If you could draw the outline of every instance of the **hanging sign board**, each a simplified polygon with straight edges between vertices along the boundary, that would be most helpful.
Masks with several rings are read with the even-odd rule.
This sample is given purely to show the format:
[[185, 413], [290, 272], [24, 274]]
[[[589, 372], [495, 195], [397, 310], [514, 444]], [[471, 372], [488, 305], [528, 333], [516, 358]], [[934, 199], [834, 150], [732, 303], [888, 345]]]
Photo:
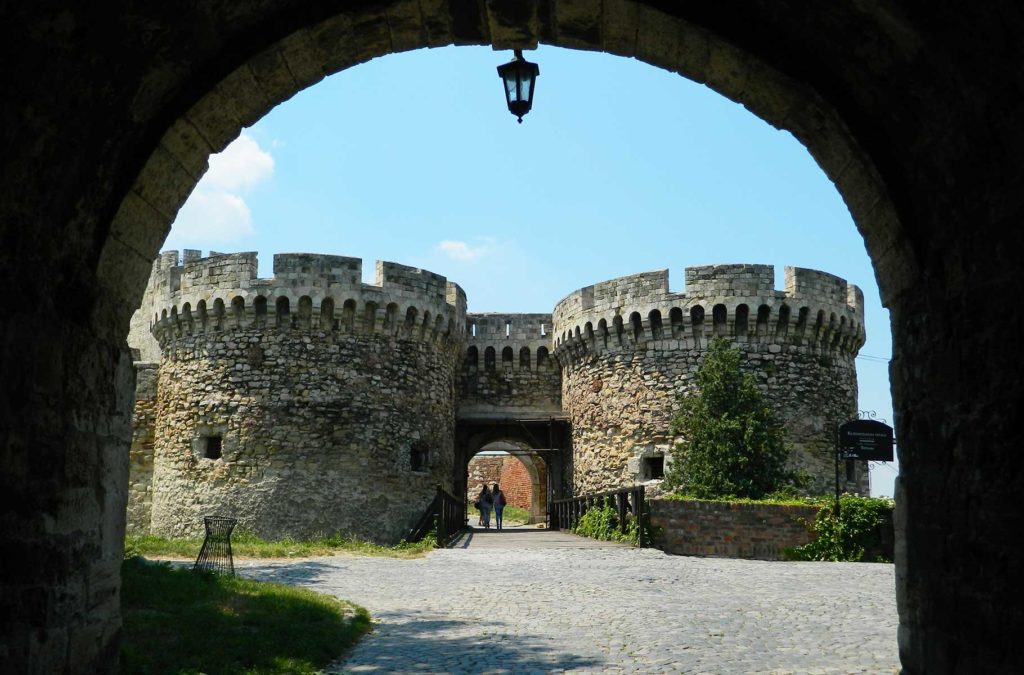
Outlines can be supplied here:
[[875, 420], [853, 420], [840, 425], [838, 432], [838, 451], [840, 459], [849, 460], [882, 461], [892, 462], [894, 458], [893, 447], [893, 429], [886, 424]]

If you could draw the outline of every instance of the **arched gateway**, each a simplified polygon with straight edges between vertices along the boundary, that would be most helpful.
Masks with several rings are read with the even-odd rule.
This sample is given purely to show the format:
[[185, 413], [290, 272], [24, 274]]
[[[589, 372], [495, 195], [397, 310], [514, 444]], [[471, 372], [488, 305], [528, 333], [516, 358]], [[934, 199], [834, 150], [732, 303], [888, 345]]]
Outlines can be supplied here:
[[249, 7], [203, 1], [171, 14], [158, 5], [79, 7], [48, 1], [4, 9], [5, 93], [0, 279], [10, 298], [0, 332], [0, 440], [5, 558], [2, 657], [13, 672], [104, 672], [116, 662], [120, 557], [126, 489], [132, 369], [124, 338], [154, 256], [178, 208], [205, 168], [206, 159], [277, 103], [325, 76], [379, 55], [426, 46], [472, 44], [527, 48], [538, 42], [633, 57], [705, 83], [803, 141], [841, 192], [862, 234], [893, 322], [894, 353], [892, 373], [903, 475], [898, 486], [897, 569], [901, 659], [908, 672], [1013, 671], [1021, 606], [1016, 570], [1024, 564], [1024, 546], [1016, 539], [1022, 462], [1012, 425], [1024, 404], [1024, 377], [1008, 338], [1021, 332], [1021, 313], [1010, 310], [1021, 296], [1024, 139], [1020, 129], [1024, 20], [1016, 3], [1004, 0], [954, 8], [924, 8], [911, 2], [867, 3], [848, 0], [805, 7], [766, 2], [525, 1], [327, 3], [273, 0]]

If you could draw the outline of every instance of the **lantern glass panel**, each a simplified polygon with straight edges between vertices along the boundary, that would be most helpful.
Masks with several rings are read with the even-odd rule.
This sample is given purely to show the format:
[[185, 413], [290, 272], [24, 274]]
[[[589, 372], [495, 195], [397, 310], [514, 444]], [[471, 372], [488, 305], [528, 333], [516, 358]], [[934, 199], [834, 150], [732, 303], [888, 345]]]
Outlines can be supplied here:
[[528, 75], [524, 79], [522, 86], [523, 90], [523, 94], [522, 99], [526, 101], [532, 101], [533, 95], [533, 91], [535, 84], [535, 80]]
[[517, 79], [514, 73], [509, 73], [504, 78], [507, 100], [510, 102], [518, 100], [518, 96]]

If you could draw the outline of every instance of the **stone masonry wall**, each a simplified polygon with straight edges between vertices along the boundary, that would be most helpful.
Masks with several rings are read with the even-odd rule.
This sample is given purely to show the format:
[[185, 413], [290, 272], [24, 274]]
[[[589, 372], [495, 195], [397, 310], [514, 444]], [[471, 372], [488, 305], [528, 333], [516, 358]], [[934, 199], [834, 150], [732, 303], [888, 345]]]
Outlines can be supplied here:
[[[772, 291], [772, 266], [723, 265], [686, 269], [687, 291], [680, 294], [669, 294], [667, 271], [636, 275], [581, 289], [560, 302], [555, 311], [556, 355], [563, 368], [563, 404], [572, 421], [574, 454], [573, 480], [575, 493], [604, 490], [647, 480], [646, 459], [662, 456], [669, 465], [670, 425], [678, 395], [694, 392], [693, 379], [712, 336], [723, 336], [745, 354], [745, 369], [751, 373], [785, 427], [792, 450], [791, 467], [808, 472], [813, 480], [810, 492], [829, 492], [834, 484], [833, 425], [856, 415], [857, 395], [854, 358], [863, 340], [862, 296], [859, 289], [834, 276], [810, 270], [786, 267], [786, 290]], [[853, 478], [840, 486], [848, 492], [868, 493], [867, 465], [863, 462], [852, 465]]]
[[802, 545], [814, 539], [806, 524], [813, 520], [819, 508], [812, 506], [736, 503], [652, 499], [648, 501], [651, 514], [651, 523], [656, 529], [655, 546], [668, 553], [682, 555], [781, 560], [784, 549]]
[[[671, 447], [670, 423], [678, 394], [689, 393], [711, 336], [724, 336], [745, 353], [745, 364], [785, 425], [794, 452], [791, 464], [813, 476], [812, 492], [829, 492], [833, 482], [832, 425], [856, 412], [855, 356], [863, 340], [861, 291], [833, 275], [787, 267], [784, 291], [774, 291], [771, 265], [729, 265], [688, 268], [686, 293], [669, 294], [667, 271], [634, 275], [587, 287], [568, 295], [551, 314], [465, 314], [466, 294], [439, 274], [379, 261], [375, 284], [363, 284], [360, 259], [314, 254], [277, 254], [272, 279], [258, 279], [255, 253], [201, 255], [187, 250], [182, 265], [173, 250], [158, 257], [130, 341], [141, 354], [152, 350], [136, 333], [151, 331], [162, 353], [155, 403], [144, 376], [140, 380], [129, 511], [130, 529], [179, 535], [199, 533], [202, 514], [219, 513], [239, 517], [242, 527], [266, 536], [299, 536], [343, 530], [383, 541], [396, 541], [421, 513], [437, 483], [452, 486], [454, 418], [568, 413], [572, 427], [571, 488], [577, 493], [610, 489], [643, 481], [656, 488], [655, 468]], [[511, 503], [542, 513], [528, 470], [515, 458], [469, 484], [472, 498], [481, 480], [503, 483]], [[856, 465], [844, 490], [867, 493], [867, 467]]]
[[159, 371], [151, 530], [172, 536], [200, 533], [203, 515], [215, 513], [239, 518], [240, 527], [266, 537], [308, 536], [342, 531], [385, 543], [398, 541], [422, 513], [439, 483], [451, 489], [454, 447], [455, 368], [462, 350], [465, 301], [460, 289], [437, 275], [388, 263], [378, 263], [378, 285], [362, 285], [358, 259], [300, 254], [276, 255], [274, 279], [255, 279], [255, 254], [194, 258], [165, 277], [168, 304], [155, 319], [154, 332], [164, 352]]
[[504, 462], [504, 455], [475, 455], [468, 464], [467, 501], [472, 504], [484, 485], [489, 487], [496, 483], [500, 483], [502, 467]]
[[550, 357], [552, 321], [551, 314], [469, 314], [467, 318], [467, 347], [460, 369], [458, 410], [461, 417], [499, 414], [507, 415], [561, 412], [561, 375], [557, 362]]
[[136, 374], [136, 385], [132, 424], [127, 513], [127, 532], [132, 533], [144, 533], [149, 531], [152, 500], [152, 486], [157, 400], [157, 389], [158, 363], [137, 362], [135, 366]]

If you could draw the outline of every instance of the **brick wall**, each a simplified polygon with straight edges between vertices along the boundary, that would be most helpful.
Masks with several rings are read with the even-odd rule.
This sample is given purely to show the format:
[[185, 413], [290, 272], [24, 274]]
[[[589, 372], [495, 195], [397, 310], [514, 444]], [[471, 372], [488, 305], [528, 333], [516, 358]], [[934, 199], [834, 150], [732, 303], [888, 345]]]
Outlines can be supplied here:
[[662, 531], [654, 540], [657, 547], [671, 554], [684, 555], [781, 560], [783, 548], [799, 546], [809, 542], [813, 537], [801, 519], [812, 520], [818, 511], [817, 507], [653, 499], [649, 501], [652, 525]]
[[471, 460], [468, 467], [467, 496], [469, 502], [473, 503], [483, 484], [491, 486], [495, 483], [499, 483], [509, 505], [527, 510], [531, 510], [532, 492], [532, 483], [529, 473], [523, 463], [512, 455], [478, 455]]
[[508, 505], [517, 507], [529, 511], [531, 507], [532, 493], [532, 480], [524, 464], [518, 459], [512, 456], [507, 456], [502, 464], [500, 484], [502, 490], [505, 494]]

